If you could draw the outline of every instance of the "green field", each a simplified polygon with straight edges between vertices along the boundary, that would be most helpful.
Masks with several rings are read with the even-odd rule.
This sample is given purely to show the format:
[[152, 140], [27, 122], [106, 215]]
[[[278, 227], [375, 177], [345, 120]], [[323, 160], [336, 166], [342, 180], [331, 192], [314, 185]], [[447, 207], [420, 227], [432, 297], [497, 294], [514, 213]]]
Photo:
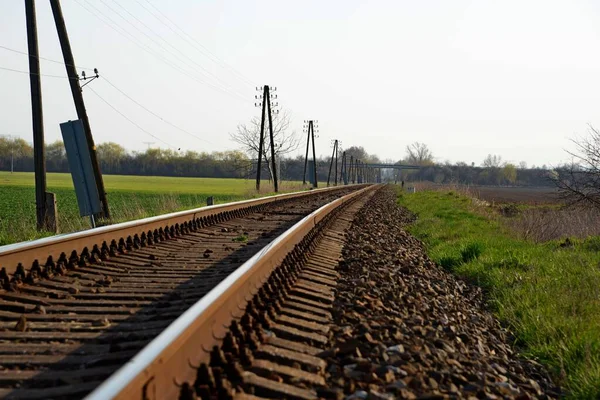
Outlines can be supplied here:
[[526, 356], [533, 358], [546, 365], [558, 383], [569, 390], [568, 398], [600, 399], [600, 268], [600, 237], [534, 243], [516, 238], [503, 222], [487, 209], [474, 205], [471, 199], [449, 191], [425, 191], [401, 196], [399, 202], [418, 215], [417, 221], [408, 230], [425, 243], [429, 255], [436, 263], [484, 289], [488, 297], [490, 307], [515, 335], [516, 344]]
[[[204, 206], [208, 197], [213, 196], [216, 204], [254, 197], [258, 195], [255, 189], [255, 181], [241, 179], [194, 178], [103, 175], [113, 222], [117, 222], [161, 214], [168, 212]], [[30, 173], [0, 171], [0, 245], [46, 236], [49, 234], [36, 232], [34, 174]], [[61, 232], [70, 232], [89, 228], [89, 219], [80, 217], [70, 174], [50, 173], [47, 176], [47, 190], [56, 194], [59, 219], [59, 228]], [[283, 190], [300, 190], [301, 184], [284, 182]], [[265, 180], [262, 185], [266, 191], [260, 195], [270, 194], [271, 185]]]

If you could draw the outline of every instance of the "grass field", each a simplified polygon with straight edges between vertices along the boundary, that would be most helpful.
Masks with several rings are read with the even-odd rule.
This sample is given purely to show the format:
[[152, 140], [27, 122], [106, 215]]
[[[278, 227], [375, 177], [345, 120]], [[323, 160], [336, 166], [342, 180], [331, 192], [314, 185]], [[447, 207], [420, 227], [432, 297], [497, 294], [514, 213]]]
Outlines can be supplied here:
[[[173, 211], [205, 206], [207, 197], [213, 196], [216, 204], [249, 198], [257, 196], [254, 180], [236, 179], [159, 177], [104, 175], [105, 186], [113, 220], [115, 222], [141, 218]], [[0, 245], [36, 238], [49, 235], [35, 231], [35, 197], [33, 173], [12, 173], [0, 171]], [[61, 232], [70, 232], [89, 228], [89, 220], [79, 216], [77, 202], [70, 174], [48, 173], [48, 191], [56, 193], [59, 218], [59, 227]], [[283, 190], [301, 190], [301, 184], [284, 182]], [[261, 195], [269, 194], [271, 186], [266, 180], [263, 184], [265, 190]]]
[[515, 335], [516, 344], [524, 354], [546, 365], [559, 383], [568, 389], [570, 398], [600, 399], [600, 268], [600, 236], [573, 240], [567, 244], [564, 240], [536, 243], [519, 239], [502, 223], [502, 219], [490, 213], [489, 208], [481, 209], [469, 198], [450, 191], [424, 191], [400, 196], [399, 202], [418, 215], [418, 221], [409, 229], [414, 235], [425, 242], [429, 256], [440, 265], [473, 283], [483, 287], [488, 295], [490, 307]]
[[437, 184], [430, 182], [411, 182], [410, 185], [416, 187], [417, 191], [428, 190], [453, 190], [467, 193], [471, 196], [491, 203], [500, 204], [541, 205], [561, 204], [558, 190], [554, 187], [550, 186], [539, 187], [527, 186], [486, 186], [455, 184]]

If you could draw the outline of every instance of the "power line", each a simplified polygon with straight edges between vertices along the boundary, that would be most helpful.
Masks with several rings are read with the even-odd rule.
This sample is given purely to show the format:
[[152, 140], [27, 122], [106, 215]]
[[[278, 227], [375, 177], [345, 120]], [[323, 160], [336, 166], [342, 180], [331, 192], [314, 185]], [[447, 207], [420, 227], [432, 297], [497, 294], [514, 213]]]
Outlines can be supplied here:
[[[125, 23], [131, 26], [147, 38], [161, 49], [167, 52], [172, 56], [176, 58], [194, 71], [194, 67], [192, 66], [170, 50], [165, 47], [135, 25], [128, 20], [120, 13], [113, 8], [103, 0], [100, 0], [105, 6], [118, 16], [125, 21]], [[224, 86], [223, 87], [219, 87], [219, 89], [224, 90], [231, 90]], [[213, 85], [216, 87], [218, 86], [214, 84], [207, 81], [207, 84]], [[200, 68], [207, 72], [201, 65]], [[148, 29], [152, 31], [149, 27]]]
[[199, 140], [204, 141], [208, 143], [215, 144], [194, 134], [168, 121], [162, 117], [146, 107], [137, 101], [120, 89], [106, 78], [107, 77], [103, 76], [103, 80], [124, 96], [144, 110], [160, 120], [174, 128], [191, 136]]
[[[140, 41], [132, 34], [122, 27], [109, 16], [92, 4], [85, 0], [86, 4], [82, 4], [79, 0], [72, 0], [75, 2], [81, 7], [108, 26], [120, 35], [124, 37], [151, 55], [177, 71], [183, 74], [201, 84], [210, 86], [212, 88], [244, 101], [248, 100], [236, 93], [231, 93], [209, 82], [204, 81], [191, 74], [179, 66], [173, 63], [161, 55], [144, 43]], [[90, 10], [88, 6], [97, 11]], [[101, 18], [98, 14], [103, 16]], [[105, 21], [107, 20], [111, 23]]]
[[106, 100], [97, 93], [93, 88], [89, 87], [89, 91], [90, 90], [101, 100], [116, 112], [133, 125], [143, 132], [173, 149], [178, 149], [155, 135], [151, 133], [139, 125], [124, 114]]
[[[170, 126], [195, 138], [199, 140], [204, 141], [210, 144], [215, 144], [190, 132], [172, 123], [149, 109], [137, 101], [120, 89], [115, 85], [107, 78], [103, 74], [102, 78], [110, 85], [116, 90], [126, 97], [131, 101], [146, 111]], [[0, 67], [0, 69], [6, 70], [19, 73], [30, 74], [29, 72], [25, 71], [10, 69], [11, 68]], [[27, 53], [23, 52], [0, 45], [0, 49], [1, 48], [21, 54], [28, 55]], [[64, 65], [67, 65], [62, 62], [55, 60], [45, 58], [37, 57], [40, 59]], [[63, 76], [51, 75], [47, 75], [43, 74], [40, 76], [43, 76], [68, 79], [68, 77]]]
[[[150, 10], [143, 5], [140, 0], [136, 0], [137, 2], [160, 22], [177, 35], [188, 42], [201, 53], [212, 59], [213, 62], [220, 64], [222, 68], [228, 69], [248, 85], [252, 87], [256, 86], [253, 82], [241, 73], [214, 54], [209, 49], [204, 46], [195, 38], [187, 33], [177, 24], [173, 21], [148, 0], [145, 1], [160, 14], [163, 18], [158, 17]], [[181, 33], [176, 31], [162, 20], [165, 19], [178, 29]], [[190, 42], [190, 39], [198, 45], [196, 46]], [[184, 34], [187, 38], [183, 36]]]
[[[46, 61], [63, 65], [71, 66], [73, 66], [69, 64], [65, 64], [64, 62], [47, 58], [44, 57], [31, 55], [26, 52], [14, 49], [4, 46], [0, 45], [0, 48], [16, 53], [31, 57], [38, 58], [38, 59]], [[88, 67], [81, 67], [80, 65], [80, 68], [88, 69], [92, 69], [94, 68]]]
[[55, 78], [69, 79], [69, 77], [65, 76], [54, 75], [44, 74], [40, 74], [32, 73], [28, 71], [19, 70], [5, 67], [0, 67], [1, 70], [4, 70], [19, 73], [30, 75], [39, 75], [39, 76]]
[[[235, 93], [240, 94], [236, 92], [235, 88], [222, 80], [210, 71], [173, 45], [134, 14], [128, 10], [116, 0], [112, 0], [115, 4], [123, 10], [159, 39], [182, 56], [194, 64], [206, 75], [211, 77], [225, 88]], [[128, 23], [155, 43], [151, 38], [107, 4], [104, 0], [99, 0], [114, 12], [116, 13]], [[158, 45], [164, 49], [160, 44]]]

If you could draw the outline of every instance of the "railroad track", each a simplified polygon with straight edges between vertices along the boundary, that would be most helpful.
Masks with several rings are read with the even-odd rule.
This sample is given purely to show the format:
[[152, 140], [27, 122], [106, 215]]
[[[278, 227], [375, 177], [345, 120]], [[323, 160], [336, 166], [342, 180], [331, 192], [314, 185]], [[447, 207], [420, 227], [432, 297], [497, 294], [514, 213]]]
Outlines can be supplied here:
[[[258, 328], [270, 326], [263, 311], [245, 308], [249, 299], [256, 308], [261, 304], [251, 297], [283, 259], [285, 268], [293, 260], [303, 259], [302, 246], [314, 247], [314, 240], [342, 209], [350, 209], [370, 187], [354, 186], [279, 196], [205, 208], [0, 248], [0, 398], [78, 398], [94, 390], [92, 398], [166, 398], [198, 392], [210, 397], [253, 392], [267, 377], [256, 373], [260, 365], [268, 369], [267, 358], [244, 372], [249, 383], [226, 373], [205, 357], [223, 355], [225, 361], [241, 353], [212, 351], [213, 346], [223, 345], [217, 333], [233, 327], [234, 332], [225, 337], [225, 343], [239, 348], [235, 327], [247, 326], [256, 327], [256, 342], [265, 343], [269, 331], [277, 344], [293, 343], [282, 333]], [[289, 320], [288, 332], [301, 332], [326, 317], [327, 313], [318, 311], [317, 303], [328, 300], [324, 286], [331, 285], [327, 271], [312, 273], [313, 289], [303, 288], [305, 300], [285, 314]], [[278, 239], [265, 250], [258, 251], [295, 224], [296, 231]], [[183, 327], [202, 325], [202, 330], [186, 336]], [[194, 382], [199, 371], [206, 371], [208, 383]], [[244, 267], [259, 269], [260, 273], [240, 276]], [[271, 285], [265, 285], [256, 298], [266, 300], [264, 293]], [[214, 314], [193, 314], [200, 306]], [[232, 317], [242, 317], [241, 323], [232, 325]], [[337, 258], [323, 255], [319, 256], [333, 263]], [[303, 372], [302, 366], [292, 363], [291, 367]], [[315, 230], [315, 220], [325, 219]], [[303, 217], [318, 209], [318, 213], [308, 218]], [[223, 284], [227, 284], [227, 291], [218, 292]], [[124, 363], [123, 368], [106, 381]]]

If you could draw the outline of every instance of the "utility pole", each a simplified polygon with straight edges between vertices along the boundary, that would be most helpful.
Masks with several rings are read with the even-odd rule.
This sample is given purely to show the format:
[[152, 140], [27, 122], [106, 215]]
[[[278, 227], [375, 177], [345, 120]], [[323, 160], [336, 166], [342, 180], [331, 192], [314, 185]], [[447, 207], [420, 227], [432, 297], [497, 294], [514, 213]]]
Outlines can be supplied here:
[[271, 95], [269, 92], [269, 87], [267, 86], [266, 96], [266, 100], [268, 109], [269, 129], [270, 133], [271, 155], [271, 160], [273, 176], [274, 190], [277, 194], [278, 190], [278, 181], [276, 164], [275, 153], [275, 145], [273, 129], [272, 118], [273, 111], [271, 107]]
[[110, 218], [110, 213], [102, 176], [97, 158], [96, 149], [92, 134], [89, 120], [85, 106], [81, 88], [67, 31], [59, 0], [50, 0], [50, 3], [54, 18], [60, 43], [64, 61], [78, 118], [82, 121], [87, 140], [89, 152], [97, 188], [102, 206], [103, 211], [95, 217], [99, 217]]
[[309, 150], [311, 133], [313, 123], [312, 119], [311, 121], [305, 121], [305, 123], [308, 122], [308, 125], [304, 125], [307, 130], [307, 135], [306, 150], [304, 167], [303, 176], [303, 185], [307, 184], [306, 183], [306, 173], [307, 169], [308, 159]]
[[338, 156], [339, 148], [340, 144], [338, 140], [336, 140], [335, 145], [335, 172], [334, 185], [337, 186], [338, 184]]
[[[25, 0], [25, 4], [27, 31], [29, 62], [29, 69], [32, 115], [33, 140], [34, 148], [35, 193], [36, 201], [36, 208], [37, 230], [45, 230], [47, 226], [46, 179], [43, 116], [42, 99], [39, 58], [35, 4], [35, 0]], [[11, 174], [13, 170], [13, 153], [11, 150]]]
[[337, 154], [338, 142], [337, 138], [334, 142], [333, 146], [333, 150], [331, 158], [330, 165], [327, 182], [327, 186], [331, 185], [330, 184], [330, 181], [332, 169], [334, 164], [334, 156], [335, 158], [335, 178], [334, 176], [335, 182], [336, 187], [337, 185]]
[[350, 158], [349, 176], [349, 179], [347, 179], [353, 183], [354, 183], [353, 174], [353, 168], [354, 162], [353, 155], [351, 155]]
[[314, 175], [314, 186], [312, 187], [316, 188], [318, 187], [317, 172], [317, 163], [315, 145], [315, 138], [314, 125], [312, 125], [312, 145], [313, 155]]
[[314, 170], [313, 185], [314, 189], [318, 187], [317, 178], [317, 164], [316, 160], [315, 137], [315, 127], [317, 128], [319, 127], [314, 125], [319, 121], [309, 120], [307, 125], [303, 126], [307, 131], [307, 146], [306, 150], [303, 177], [303, 184], [306, 184], [306, 174], [308, 162], [308, 158], [310, 143], [312, 140], [313, 163]]
[[268, 86], [263, 86], [263, 93], [261, 97], [257, 96], [257, 98], [263, 98], [263, 102], [255, 103], [255, 106], [262, 108], [261, 115], [261, 124], [259, 142], [259, 147], [257, 163], [256, 189], [258, 192], [260, 189], [261, 173], [264, 142], [264, 133], [265, 115], [266, 103], [264, 100], [266, 97], [267, 91]]
[[340, 183], [344, 185], [348, 184], [347, 183], [347, 170], [346, 153], [347, 152], [343, 151], [341, 164], [340, 173]]
[[[272, 119], [272, 115], [274, 111], [271, 106], [271, 100], [270, 87], [266, 85], [262, 87], [263, 95], [254, 97], [263, 101], [254, 104], [256, 106], [262, 108], [261, 117], [261, 125], [259, 143], [259, 151], [257, 164], [256, 191], [260, 190], [261, 171], [264, 146], [264, 138], [265, 134], [264, 130], [265, 124], [265, 113], [268, 113], [269, 130], [270, 134], [271, 158], [271, 166], [273, 175], [274, 187], [274, 191], [278, 193], [278, 187], [277, 166], [275, 156], [275, 146]], [[273, 91], [277, 90], [273, 87]], [[274, 113], [278, 113], [277, 109]], [[257, 90], [261, 90], [258, 87]]]

